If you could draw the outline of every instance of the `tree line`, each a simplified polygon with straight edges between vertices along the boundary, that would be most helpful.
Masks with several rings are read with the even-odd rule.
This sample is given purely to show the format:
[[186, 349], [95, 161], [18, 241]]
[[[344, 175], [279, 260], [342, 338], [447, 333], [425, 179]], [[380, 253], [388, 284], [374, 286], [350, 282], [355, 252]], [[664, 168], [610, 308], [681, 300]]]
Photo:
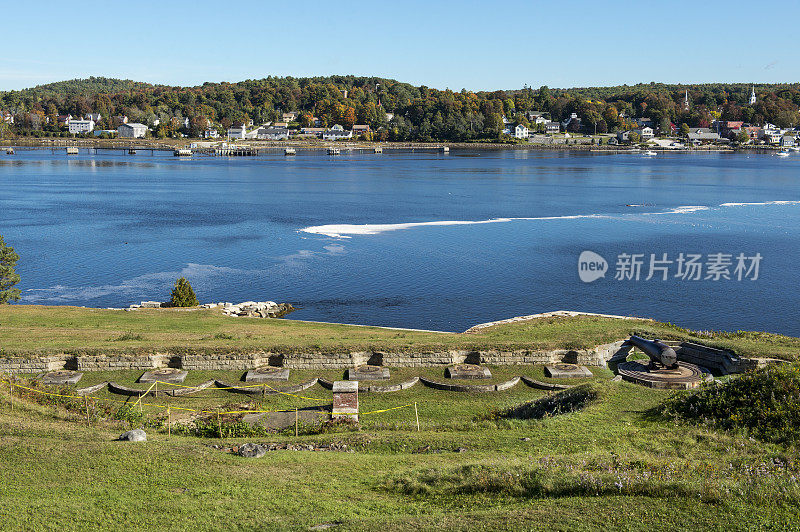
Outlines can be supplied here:
[[[658, 130], [665, 131], [673, 124], [708, 128], [714, 120], [734, 120], [760, 125], [768, 122], [784, 128], [800, 124], [800, 84], [756, 85], [757, 103], [749, 105], [751, 84], [672, 85], [653, 83], [629, 86], [559, 89], [544, 87], [494, 91], [440, 90], [377, 77], [332, 76], [303, 78], [275, 77], [231, 83], [207, 83], [191, 87], [169, 86], [98, 77], [52, 83], [18, 91], [0, 92], [0, 112], [14, 114], [14, 126], [3, 122], [1, 134], [58, 132], [58, 115], [82, 117], [89, 113], [101, 113], [98, 129], [115, 129], [124, 115], [131, 121], [154, 125], [155, 136], [172, 136], [180, 132], [197, 138], [209, 124], [224, 128], [252, 120], [255, 124], [280, 121], [283, 112], [299, 111], [298, 126], [309, 126], [316, 117], [320, 126], [369, 124], [376, 140], [409, 141], [451, 140], [456, 141], [497, 140], [508, 121], [541, 131], [543, 126], [531, 123], [528, 111], [538, 111], [554, 121], [563, 121], [576, 112], [582, 128], [590, 132], [611, 132], [635, 127], [635, 118], [650, 118]], [[688, 90], [688, 109], [684, 100]]]

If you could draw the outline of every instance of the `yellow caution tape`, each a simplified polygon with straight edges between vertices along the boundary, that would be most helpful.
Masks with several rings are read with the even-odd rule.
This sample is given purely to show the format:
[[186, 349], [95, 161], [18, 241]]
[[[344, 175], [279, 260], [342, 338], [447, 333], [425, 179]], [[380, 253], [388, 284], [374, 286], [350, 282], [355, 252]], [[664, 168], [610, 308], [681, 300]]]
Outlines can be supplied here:
[[[196, 412], [200, 414], [216, 414], [220, 415], [233, 414], [267, 414], [275, 412], [281, 412], [281, 410], [231, 410], [224, 412], [219, 412], [215, 410], [199, 410], [192, 408], [187, 408], [179, 406], [163, 405], [152, 403], [139, 403], [144, 395], [140, 395], [138, 400], [132, 405], [152, 406], [158, 408], [168, 408], [171, 410], [180, 410], [186, 412]], [[126, 401], [121, 401], [117, 399], [109, 399], [92, 395], [67, 395], [39, 390], [8, 381], [1, 381], [9, 385], [43, 395], [48, 395], [54, 397], [63, 397], [69, 399], [93, 399], [96, 401], [104, 401], [114, 403], [132, 404]], [[335, 414], [338, 416], [367, 416], [371, 414], [380, 414], [393, 410], [397, 410], [414, 406], [414, 402], [410, 404], [366, 412], [340, 413]], [[310, 397], [304, 397], [287, 393], [293, 397], [299, 397], [302, 399], [311, 399]], [[155, 382], [145, 394], [151, 390], [156, 383]], [[313, 399], [311, 400], [320, 401], [320, 399]]]
[[[138, 403], [143, 396], [140, 396], [138, 401], [132, 404], [159, 408], [208, 414], [216, 414], [220, 415], [248, 413], [268, 413], [281, 412], [278, 410], [249, 410], [227, 411], [218, 411], [200, 410], [182, 407], [149, 403]], [[47, 392], [24, 386], [4, 380], [3, 382], [11, 386], [27, 390], [39, 394], [57, 397], [80, 399], [93, 399], [97, 401], [102, 401], [126, 404], [131, 404], [130, 402], [87, 395], [82, 396], [59, 394], [51, 392]], [[337, 415], [368, 415], [382, 413], [414, 406], [414, 403], [385, 409], [357, 413], [337, 413]], [[291, 396], [320, 401], [320, 399], [307, 398], [290, 394], [286, 394]]]
[[[321, 399], [317, 398], [312, 398], [281, 391], [265, 383], [260, 384], [237, 386], [220, 387], [212, 388], [207, 388], [205, 389], [220, 390], [230, 390], [256, 388], [262, 388], [260, 387], [268, 388], [273, 391], [280, 394], [307, 400], [318, 401]], [[164, 381], [157, 381], [157, 383], [184, 388], [196, 388], [196, 386], [188, 386], [179, 384], [163, 382]]]

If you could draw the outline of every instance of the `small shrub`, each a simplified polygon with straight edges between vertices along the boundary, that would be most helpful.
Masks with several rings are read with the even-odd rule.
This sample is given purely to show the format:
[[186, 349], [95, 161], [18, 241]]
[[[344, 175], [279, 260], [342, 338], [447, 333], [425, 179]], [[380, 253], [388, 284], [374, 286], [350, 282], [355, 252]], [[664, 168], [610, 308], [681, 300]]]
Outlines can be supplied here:
[[145, 338], [141, 334], [135, 333], [131, 331], [128, 331], [123, 334], [111, 340], [116, 342], [125, 341], [143, 341]]
[[600, 386], [596, 383], [589, 383], [565, 390], [549, 396], [508, 409], [499, 413], [496, 417], [504, 419], [540, 419], [578, 411], [583, 409], [593, 402], [597, 400], [600, 395]]
[[260, 436], [265, 436], [274, 432], [266, 427], [259, 425], [246, 423], [240, 419], [234, 420], [225, 420], [221, 422], [217, 422], [215, 418], [197, 419], [193, 424], [187, 425], [175, 425], [172, 430], [175, 433], [200, 437], [211, 438], [238, 438]]

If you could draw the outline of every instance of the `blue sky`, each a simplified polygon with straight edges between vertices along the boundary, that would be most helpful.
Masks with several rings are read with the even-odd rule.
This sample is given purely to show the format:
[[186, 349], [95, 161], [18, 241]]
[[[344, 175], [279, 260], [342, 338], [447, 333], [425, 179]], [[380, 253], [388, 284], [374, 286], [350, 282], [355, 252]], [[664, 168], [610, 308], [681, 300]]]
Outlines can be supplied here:
[[796, 39], [800, 13], [800, 1], [771, 4], [737, 1], [527, 1], [485, 2], [457, 1], [334, 2], [210, 1], [181, 2], [49, 1], [30, 3], [16, 2], [3, 10], [3, 51], [0, 55], [0, 90], [18, 89], [43, 83], [92, 75], [125, 78], [156, 83], [191, 85], [209, 81], [237, 81], [250, 78], [339, 74], [374, 75], [439, 88], [482, 90], [547, 85], [554, 87], [629, 84], [654, 81], [677, 83], [702, 82], [800, 82], [800, 55]]

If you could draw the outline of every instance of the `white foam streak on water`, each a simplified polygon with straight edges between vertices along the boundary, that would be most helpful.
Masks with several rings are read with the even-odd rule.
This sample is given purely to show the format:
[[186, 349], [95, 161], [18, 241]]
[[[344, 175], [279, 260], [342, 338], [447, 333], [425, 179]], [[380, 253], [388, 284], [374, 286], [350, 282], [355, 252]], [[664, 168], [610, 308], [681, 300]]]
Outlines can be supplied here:
[[773, 205], [796, 205], [800, 204], [800, 201], [795, 201], [793, 200], [789, 201], [784, 200], [780, 201], [757, 202], [739, 203], [724, 203], [719, 206], [725, 207], [738, 206], [750, 206]]
[[514, 221], [546, 220], [592, 218], [605, 218], [604, 215], [579, 215], [544, 217], [532, 217], [498, 218], [474, 221], [464, 220], [417, 222], [390, 224], [336, 224], [307, 227], [299, 231], [337, 238], [351, 238], [347, 235], [373, 235], [386, 232], [425, 226], [442, 226], [488, 224], [493, 223], [504, 223]]
[[[373, 235], [385, 232], [428, 226], [438, 226], [471, 225], [520, 221], [557, 220], [589, 218], [609, 218], [609, 215], [597, 214], [575, 215], [540, 217], [514, 217], [472, 221], [464, 220], [417, 222], [390, 224], [335, 224], [307, 227], [300, 230], [302, 232], [321, 235], [336, 238], [351, 238], [347, 235]], [[684, 205], [660, 212], [655, 212], [623, 214], [620, 216], [630, 216], [637, 215], [642, 216], [680, 214], [687, 214], [710, 209], [712, 207], [699, 205]], [[800, 201], [781, 201], [774, 201], [751, 203], [721, 203], [719, 207], [771, 205], [800, 205]]]

